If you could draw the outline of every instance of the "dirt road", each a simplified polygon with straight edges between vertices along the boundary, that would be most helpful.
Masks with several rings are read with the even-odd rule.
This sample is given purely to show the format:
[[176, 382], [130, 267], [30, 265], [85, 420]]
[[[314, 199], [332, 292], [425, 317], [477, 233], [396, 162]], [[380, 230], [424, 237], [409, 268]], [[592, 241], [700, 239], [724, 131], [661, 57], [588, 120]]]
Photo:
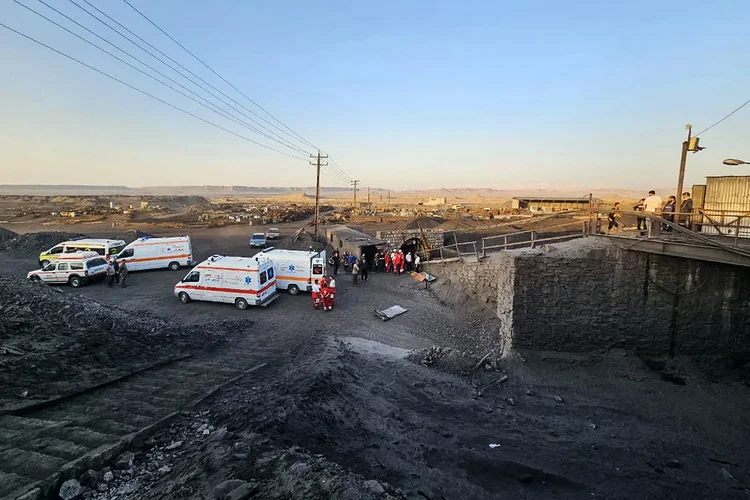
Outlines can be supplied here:
[[[335, 498], [492, 499], [666, 498], [729, 499], [748, 497], [750, 458], [746, 417], [750, 412], [750, 392], [744, 384], [712, 381], [688, 371], [684, 387], [663, 380], [636, 356], [620, 351], [583, 356], [531, 352], [488, 368], [483, 365], [470, 377], [457, 377], [404, 359], [407, 351], [435, 345], [469, 347], [466, 334], [485, 325], [484, 318], [468, 318], [436, 301], [425, 287], [408, 277], [371, 274], [369, 282], [354, 287], [349, 276], [340, 276], [336, 310], [331, 312], [313, 311], [309, 295], [283, 296], [269, 307], [238, 311], [230, 305], [203, 303], [180, 304], [171, 291], [183, 272], [156, 271], [131, 274], [127, 289], [109, 289], [101, 284], [63, 291], [142, 315], [155, 315], [180, 325], [198, 325], [211, 319], [251, 317], [254, 325], [208, 353], [194, 352], [209, 364], [220, 361], [235, 370], [267, 362], [266, 367], [225, 387], [154, 434], [145, 444], [135, 446], [133, 463], [103, 481], [102, 463], [95, 466], [97, 478], [87, 492], [90, 498], [221, 498], [228, 481], [251, 492], [244, 498]], [[250, 254], [246, 246], [247, 228], [227, 228], [191, 233], [198, 259], [217, 252]], [[0, 252], [0, 276], [23, 276], [37, 256]], [[371, 310], [396, 304], [410, 311], [386, 323], [376, 318]], [[165, 386], [179, 395], [191, 377], [182, 377]], [[118, 391], [112, 387], [101, 401], [103, 407], [118, 399]], [[123, 387], [121, 401], [132, 401], [134, 392]], [[94, 392], [84, 401], [95, 408], [98, 400]], [[0, 474], [15, 474], [6, 463], [1, 463]], [[483, 352], [468, 355], [470, 367]], [[65, 410], [47, 417], [64, 420]]]

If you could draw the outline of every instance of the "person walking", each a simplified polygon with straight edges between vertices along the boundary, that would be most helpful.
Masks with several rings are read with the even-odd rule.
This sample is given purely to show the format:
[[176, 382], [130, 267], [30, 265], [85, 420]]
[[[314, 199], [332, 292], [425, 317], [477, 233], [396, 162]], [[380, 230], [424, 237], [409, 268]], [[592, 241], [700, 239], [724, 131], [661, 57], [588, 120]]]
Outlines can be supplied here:
[[123, 288], [127, 287], [127, 283], [128, 269], [125, 261], [123, 261], [119, 268], [120, 284], [122, 288]]
[[115, 284], [116, 277], [116, 273], [112, 262], [109, 262], [107, 268], [106, 273], [108, 277], [108, 287], [112, 289], [114, 282]]
[[368, 267], [366, 258], [364, 254], [362, 254], [360, 269], [361, 281], [363, 282], [367, 282], [368, 280]]
[[384, 257], [385, 269], [386, 273], [391, 271], [391, 266], [392, 262], [391, 261], [391, 253], [388, 251], [386, 251]]
[[619, 228], [619, 223], [618, 225], [617, 219], [621, 217], [620, 210], [620, 202], [616, 202], [608, 215], [608, 229], [606, 234], [610, 234], [611, 230], [614, 228]]
[[360, 270], [359, 266], [356, 261], [355, 261], [353, 265], [352, 266], [353, 284], [356, 285], [358, 284], [359, 274], [360, 274]]
[[313, 301], [313, 306], [316, 311], [319, 308], [321, 287], [320, 286], [319, 280], [316, 279], [311, 288], [311, 293]]
[[331, 294], [330, 289], [327, 285], [321, 287], [321, 301], [324, 311], [330, 311], [332, 308], [330, 301]]
[[[646, 218], [642, 216], [637, 216], [637, 229], [639, 232], [647, 230]], [[644, 206], [645, 198], [639, 200], [638, 204], [633, 207], [634, 212], [644, 212]]]
[[682, 201], [680, 209], [679, 224], [691, 230], [691, 216], [693, 209], [693, 201], [689, 192], [683, 192], [682, 195]]
[[[660, 215], [662, 210], [663, 200], [658, 196], [657, 196], [654, 190], [651, 190], [648, 197], [644, 201], [644, 212], [651, 215]], [[649, 237], [653, 235], [653, 220], [651, 217], [647, 217], [646, 221], [647, 227], [647, 233]], [[657, 225], [658, 228], [658, 222]]]
[[406, 270], [408, 272], [412, 271], [412, 257], [411, 252], [407, 252], [405, 256]]

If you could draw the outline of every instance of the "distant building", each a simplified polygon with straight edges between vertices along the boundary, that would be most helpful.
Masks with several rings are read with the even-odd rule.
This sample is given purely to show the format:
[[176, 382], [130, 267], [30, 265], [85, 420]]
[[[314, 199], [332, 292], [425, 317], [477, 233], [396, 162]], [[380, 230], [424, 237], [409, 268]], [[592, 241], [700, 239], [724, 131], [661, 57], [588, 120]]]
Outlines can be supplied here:
[[429, 197], [424, 203], [424, 205], [443, 205], [447, 204], [447, 198], [445, 197]]
[[69, 217], [73, 218], [78, 216], [79, 214], [79, 212], [75, 211], [61, 211], [60, 214], [60, 216], [65, 217]]
[[591, 201], [594, 206], [590, 207], [590, 201], [588, 197], [514, 197], [511, 201], [511, 207], [514, 209], [526, 209], [533, 212], [553, 212], [571, 210], [587, 210], [590, 208], [597, 210], [602, 201], [595, 197]]
[[148, 209], [149, 206], [149, 202], [147, 201], [141, 201], [140, 203], [140, 207], [143, 211], [144, 210]]
[[333, 249], [338, 249], [340, 253], [348, 252], [359, 257], [364, 254], [370, 261], [377, 251], [378, 247], [384, 247], [387, 242], [377, 238], [343, 225], [337, 225], [331, 227], [326, 230], [326, 237]]

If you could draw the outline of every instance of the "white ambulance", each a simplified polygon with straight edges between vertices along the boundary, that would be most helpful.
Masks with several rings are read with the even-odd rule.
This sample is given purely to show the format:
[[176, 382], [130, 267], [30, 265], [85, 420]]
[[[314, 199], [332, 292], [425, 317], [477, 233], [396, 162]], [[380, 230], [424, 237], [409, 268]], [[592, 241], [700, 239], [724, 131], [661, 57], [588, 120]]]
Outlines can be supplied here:
[[273, 261], [276, 272], [277, 288], [286, 290], [292, 295], [297, 295], [301, 290], [310, 291], [315, 280], [322, 279], [326, 274], [326, 252], [286, 250], [271, 247], [258, 254], [268, 257]]
[[252, 257], [234, 257], [218, 255], [214, 255], [196, 266], [175, 286], [174, 293], [184, 304], [193, 300], [232, 303], [239, 309], [244, 310], [250, 305], [257, 305], [266, 306], [278, 297], [278, 293], [276, 289], [276, 279], [273, 263], [269, 258], [259, 255]]
[[94, 251], [63, 253], [53, 262], [49, 263], [41, 269], [29, 272], [26, 277], [32, 281], [39, 281], [51, 284], [62, 284], [66, 283], [75, 288], [98, 279], [103, 279], [106, 275], [108, 264], [104, 257]]
[[119, 262], [126, 262], [129, 271], [135, 271], [166, 268], [175, 271], [183, 267], [188, 267], [194, 264], [193, 259], [191, 241], [189, 236], [180, 236], [176, 237], [141, 237], [127, 245], [116, 257]]
[[80, 239], [67, 241], [60, 243], [49, 249], [41, 253], [39, 257], [39, 263], [43, 268], [64, 254], [75, 252], [93, 251], [104, 257], [108, 261], [125, 247], [125, 242], [122, 240], [100, 239], [82, 238]]

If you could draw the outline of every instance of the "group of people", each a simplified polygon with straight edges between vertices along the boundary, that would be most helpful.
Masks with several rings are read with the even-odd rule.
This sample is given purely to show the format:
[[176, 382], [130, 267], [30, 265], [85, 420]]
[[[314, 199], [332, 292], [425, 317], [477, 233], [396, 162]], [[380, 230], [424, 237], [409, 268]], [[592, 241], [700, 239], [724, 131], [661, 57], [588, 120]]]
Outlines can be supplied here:
[[383, 258], [384, 264], [384, 272], [394, 272], [392, 273], [399, 275], [405, 272], [419, 271], [421, 264], [421, 259], [419, 255], [409, 251], [405, 253], [401, 250], [391, 250], [390, 252], [386, 251]]
[[112, 259], [108, 264], [106, 273], [108, 278], [108, 287], [112, 288], [115, 284], [119, 284], [123, 288], [127, 286], [127, 282], [128, 270], [126, 262], [119, 263], [116, 259]]
[[[669, 196], [666, 203], [653, 191], [649, 191], [648, 197], [642, 199], [632, 208], [636, 212], [642, 212], [660, 216], [666, 221], [690, 228], [691, 222], [690, 214], [693, 212], [693, 201], [689, 192], [682, 193], [682, 201], [678, 212], [677, 207], [677, 198], [673, 195]], [[620, 212], [620, 202], [616, 202], [608, 215], [608, 224], [607, 235], [613, 230], [619, 228], [619, 220], [622, 214]], [[650, 236], [653, 234], [653, 218], [644, 216], [637, 216], [637, 230]], [[673, 227], [668, 224], [662, 224], [662, 229], [666, 231], [671, 231]]]
[[315, 281], [312, 286], [313, 307], [317, 310], [321, 305], [324, 311], [331, 311], [335, 303], [336, 285], [335, 277], [333, 275], [323, 279]]
[[354, 254], [348, 252], [344, 252], [343, 257], [336, 249], [328, 260], [328, 265], [333, 268], [333, 276], [337, 275], [340, 263], [342, 263], [346, 272], [352, 272], [354, 284], [368, 281], [368, 272], [392, 272], [398, 275], [408, 272], [414, 271], [419, 272], [421, 265], [421, 259], [419, 255], [412, 251], [407, 251], [391, 249], [389, 250], [377, 251], [370, 259], [364, 254], [358, 257]]

